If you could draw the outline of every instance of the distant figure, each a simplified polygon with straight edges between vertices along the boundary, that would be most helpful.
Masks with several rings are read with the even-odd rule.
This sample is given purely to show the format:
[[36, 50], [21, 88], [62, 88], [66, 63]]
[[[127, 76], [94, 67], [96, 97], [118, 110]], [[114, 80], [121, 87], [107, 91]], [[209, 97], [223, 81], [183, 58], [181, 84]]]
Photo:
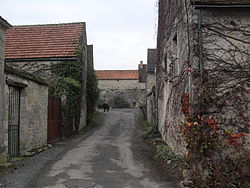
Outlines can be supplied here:
[[105, 113], [107, 111], [108, 112], [110, 108], [109, 104], [105, 103], [104, 102], [103, 107]]

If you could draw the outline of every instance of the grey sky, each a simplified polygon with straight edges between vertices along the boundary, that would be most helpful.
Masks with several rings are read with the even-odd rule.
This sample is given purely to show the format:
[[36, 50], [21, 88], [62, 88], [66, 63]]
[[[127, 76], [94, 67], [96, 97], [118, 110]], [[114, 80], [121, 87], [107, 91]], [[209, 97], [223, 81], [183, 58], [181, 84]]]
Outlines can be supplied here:
[[137, 69], [137, 65], [141, 59], [146, 63], [147, 48], [154, 48], [156, 44], [156, 27], [157, 11], [156, 4], [157, 0], [1, 0], [0, 5], [0, 15], [12, 25], [45, 24], [52, 23], [82, 22], [86, 22], [87, 26], [87, 30], [88, 44], [93, 44], [94, 46], [95, 69]]

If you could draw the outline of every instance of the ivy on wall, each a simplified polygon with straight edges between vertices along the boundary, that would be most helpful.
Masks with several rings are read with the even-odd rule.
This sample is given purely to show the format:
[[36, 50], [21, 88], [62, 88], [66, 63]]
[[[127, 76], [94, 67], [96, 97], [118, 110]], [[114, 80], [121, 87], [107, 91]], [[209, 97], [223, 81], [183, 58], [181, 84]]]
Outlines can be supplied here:
[[54, 88], [54, 96], [61, 98], [62, 102], [62, 135], [67, 136], [71, 135], [75, 133], [78, 133], [79, 129], [80, 118], [82, 106], [82, 101], [84, 90], [86, 89], [87, 119], [87, 125], [91, 122], [96, 108], [96, 104], [99, 97], [99, 94], [97, 78], [93, 68], [90, 64], [87, 69], [87, 73], [86, 88], [84, 84], [84, 74], [83, 69], [84, 71], [83, 48], [79, 47], [76, 52], [78, 56], [78, 61], [66, 62], [62, 62], [52, 65], [52, 72], [58, 76], [53, 86]]
[[78, 61], [62, 62], [52, 65], [52, 72], [58, 77], [55, 81], [53, 86], [54, 90], [54, 96], [62, 99], [62, 135], [67, 136], [72, 135], [75, 131], [77, 134], [79, 127], [81, 110], [82, 106], [82, 99], [84, 83], [83, 76], [84, 64], [82, 56], [82, 49], [83, 48], [79, 47], [76, 52], [78, 56]]
[[97, 77], [94, 70], [91, 65], [89, 65], [87, 71], [87, 84], [86, 88], [87, 96], [87, 124], [88, 124], [92, 121], [94, 113], [96, 108], [97, 102], [99, 98], [99, 94], [98, 83]]

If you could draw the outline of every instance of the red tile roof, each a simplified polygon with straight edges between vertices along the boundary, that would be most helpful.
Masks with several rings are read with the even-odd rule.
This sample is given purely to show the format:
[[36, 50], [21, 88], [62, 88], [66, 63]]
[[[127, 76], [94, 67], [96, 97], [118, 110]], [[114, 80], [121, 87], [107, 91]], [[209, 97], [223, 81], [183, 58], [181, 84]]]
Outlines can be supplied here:
[[138, 78], [138, 70], [97, 70], [96, 73], [98, 79], [112, 80], [123, 79], [130, 79], [137, 80]]
[[6, 31], [6, 38], [5, 55], [6, 59], [17, 59], [49, 58], [68, 57], [72, 57], [76, 56], [75, 52], [78, 45], [79, 45], [80, 39], [85, 28], [85, 23], [79, 22], [81, 23], [58, 24], [36, 25], [19, 26], [15, 26], [11, 28]]

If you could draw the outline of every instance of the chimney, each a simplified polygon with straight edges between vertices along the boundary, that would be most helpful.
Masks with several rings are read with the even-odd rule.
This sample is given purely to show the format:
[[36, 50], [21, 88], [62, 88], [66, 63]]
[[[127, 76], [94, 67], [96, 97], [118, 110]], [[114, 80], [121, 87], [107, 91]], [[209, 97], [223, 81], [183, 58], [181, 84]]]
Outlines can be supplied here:
[[139, 67], [142, 68], [143, 68], [143, 61], [140, 61]]
[[140, 64], [138, 66], [139, 82], [140, 83], [145, 83], [146, 82], [146, 78], [147, 72], [146, 71], [146, 67], [147, 66], [143, 65], [143, 61], [140, 61]]

